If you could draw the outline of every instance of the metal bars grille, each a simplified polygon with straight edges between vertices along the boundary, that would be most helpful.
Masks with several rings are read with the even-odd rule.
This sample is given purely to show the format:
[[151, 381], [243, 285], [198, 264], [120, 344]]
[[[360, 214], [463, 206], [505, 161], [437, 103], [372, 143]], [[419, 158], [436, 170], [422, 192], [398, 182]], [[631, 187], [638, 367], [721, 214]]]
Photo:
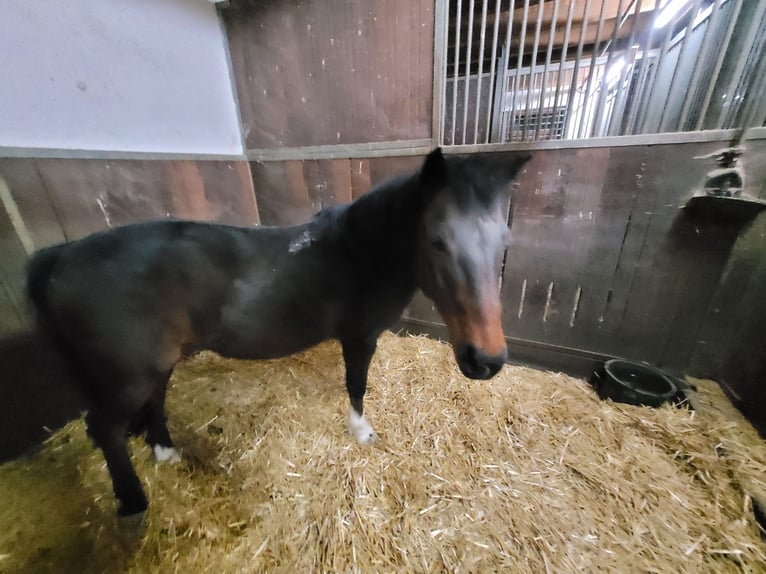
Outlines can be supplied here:
[[439, 69], [443, 70], [442, 145], [457, 145], [582, 138], [687, 131], [764, 125], [766, 118], [763, 91], [766, 86], [766, 2], [759, 0], [440, 0], [446, 3], [446, 49]]

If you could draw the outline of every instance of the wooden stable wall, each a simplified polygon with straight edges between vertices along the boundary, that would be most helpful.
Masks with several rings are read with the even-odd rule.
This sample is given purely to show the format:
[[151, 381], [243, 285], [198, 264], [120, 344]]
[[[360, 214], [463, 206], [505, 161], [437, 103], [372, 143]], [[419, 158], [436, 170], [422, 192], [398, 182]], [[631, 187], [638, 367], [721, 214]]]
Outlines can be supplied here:
[[[29, 324], [22, 292], [24, 262], [30, 249], [134, 221], [170, 217], [210, 220], [242, 225], [303, 223], [323, 207], [349, 202], [388, 177], [415, 170], [435, 141], [433, 114], [434, 1], [372, 0], [366, 2], [311, 0], [289, 3], [272, 0], [237, 0], [221, 11], [228, 38], [248, 160], [0, 159], [0, 191], [5, 209], [0, 210], [0, 335], [16, 333]], [[729, 144], [723, 140], [709, 142], [538, 149], [518, 181], [512, 206], [512, 238], [503, 273], [504, 324], [512, 360], [585, 375], [602, 359], [616, 356], [654, 363], [671, 371], [713, 377], [752, 404], [766, 404], [766, 351], [761, 333], [766, 316], [766, 215], [750, 226], [691, 217], [681, 209], [714, 164], [692, 158]], [[766, 139], [748, 141], [745, 162], [749, 193], [766, 198]], [[406, 313], [404, 326], [444, 337], [444, 324], [429, 301], [418, 295]]]
[[[733, 391], [742, 386], [740, 373], [762, 366], [763, 339], [754, 335], [766, 315], [762, 296], [765, 278], [764, 218], [748, 223], [706, 219], [688, 214], [682, 207], [699, 188], [712, 163], [693, 159], [727, 144], [723, 142], [538, 150], [517, 182], [512, 207], [512, 242], [507, 254], [503, 277], [504, 324], [513, 360], [587, 374], [597, 362], [613, 356], [649, 362], [678, 374], [686, 372], [730, 382]], [[263, 223], [285, 224], [304, 221], [321, 207], [347, 202], [389, 176], [417, 169], [423, 156], [251, 163]], [[418, 295], [408, 311], [404, 322], [411, 328], [445, 336], [443, 322], [429, 300]], [[764, 168], [760, 161], [762, 141], [753, 141], [745, 158], [749, 194], [763, 194]], [[737, 356], [739, 368], [731, 362]]]
[[[755, 335], [766, 315], [760, 292], [765, 288], [763, 238], [737, 224], [689, 217], [681, 208], [714, 164], [692, 158], [729, 144], [723, 139], [711, 142], [538, 150], [519, 182], [513, 206], [512, 244], [507, 256], [503, 278], [504, 323], [513, 360], [587, 375], [600, 360], [616, 356], [651, 362], [676, 373], [690, 372], [723, 380], [736, 393], [763, 366], [761, 338]], [[374, 0], [362, 4], [350, 1], [304, 0], [296, 5], [275, 1], [238, 0], [223, 10], [249, 158], [256, 195], [263, 224], [285, 224], [305, 221], [322, 207], [350, 201], [386, 177], [414, 169], [437, 140], [432, 113], [433, 93], [434, 1]], [[443, 322], [427, 299], [416, 297], [404, 320], [408, 328], [445, 336]], [[762, 194], [764, 140], [752, 141], [745, 161], [749, 193]]]
[[238, 0], [223, 12], [229, 39], [232, 67], [235, 76], [247, 149], [257, 149], [412, 140], [431, 138], [434, 17], [434, 0], [307, 0], [287, 3], [280, 0]]
[[369, 190], [373, 184], [403, 173], [411, 172], [417, 169], [422, 161], [422, 156], [395, 157], [251, 162], [254, 185], [262, 223], [266, 225], [285, 225], [305, 222], [314, 214], [325, 207], [350, 202]]
[[26, 304], [22, 293], [24, 264], [29, 250], [84, 236], [92, 232], [139, 221], [171, 217], [250, 225], [259, 223], [248, 164], [241, 161], [61, 159], [0, 159], [0, 196], [3, 208], [0, 215], [0, 337], [26, 328], [29, 322]]
[[[519, 179], [512, 209], [512, 242], [508, 251], [503, 278], [504, 324], [515, 358], [539, 364], [573, 368], [580, 359], [586, 373], [594, 361], [607, 357], [621, 357], [650, 362], [677, 373], [683, 372], [703, 346], [706, 356], [724, 352], [726, 345], [712, 345], [703, 338], [716, 340], [709, 311], [715, 296], [720, 297], [721, 281], [740, 232], [747, 228], [739, 223], [703, 220], [680, 209], [700, 186], [706, 172], [715, 165], [692, 158], [727, 145], [724, 141], [667, 145], [538, 150]], [[414, 321], [441, 323], [430, 303], [420, 298], [414, 305], [410, 317]], [[748, 171], [753, 184], [762, 180], [760, 163], [755, 162]], [[717, 323], [729, 324], [718, 316]]]

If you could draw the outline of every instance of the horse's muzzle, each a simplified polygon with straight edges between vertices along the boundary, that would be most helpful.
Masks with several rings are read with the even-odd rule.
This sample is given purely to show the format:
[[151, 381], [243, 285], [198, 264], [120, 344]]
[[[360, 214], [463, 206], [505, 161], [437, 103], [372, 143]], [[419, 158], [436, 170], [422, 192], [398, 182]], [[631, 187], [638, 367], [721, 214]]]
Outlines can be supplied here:
[[503, 366], [508, 356], [506, 347], [499, 354], [490, 356], [474, 345], [469, 343], [464, 343], [459, 345], [456, 351], [456, 358], [461, 371], [467, 377], [473, 379], [488, 379], [494, 376]]

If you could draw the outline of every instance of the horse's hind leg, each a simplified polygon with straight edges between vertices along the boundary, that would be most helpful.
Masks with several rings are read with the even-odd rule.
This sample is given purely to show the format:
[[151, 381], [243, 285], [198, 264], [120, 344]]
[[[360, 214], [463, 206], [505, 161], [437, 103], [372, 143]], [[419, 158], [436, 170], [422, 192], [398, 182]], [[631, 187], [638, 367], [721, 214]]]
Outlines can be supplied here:
[[128, 416], [103, 408], [96, 407], [90, 411], [86, 418], [88, 433], [93, 439], [96, 445], [102, 450], [113, 484], [114, 494], [120, 502], [119, 514], [124, 516], [146, 511], [148, 504], [146, 496], [130, 459], [126, 437], [130, 420]]

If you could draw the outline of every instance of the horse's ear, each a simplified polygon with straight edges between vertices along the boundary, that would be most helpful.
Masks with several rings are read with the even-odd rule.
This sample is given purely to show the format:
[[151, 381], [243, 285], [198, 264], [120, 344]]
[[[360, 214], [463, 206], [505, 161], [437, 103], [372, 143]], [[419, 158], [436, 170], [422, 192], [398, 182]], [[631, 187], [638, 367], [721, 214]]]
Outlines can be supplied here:
[[492, 168], [488, 169], [491, 180], [495, 183], [492, 187], [492, 192], [497, 198], [511, 192], [512, 187], [511, 184], [527, 162], [531, 159], [532, 155], [528, 152], [513, 152], [502, 155], [502, 159], [493, 164]]
[[429, 153], [424, 162], [420, 174], [420, 182], [431, 189], [431, 191], [435, 191], [446, 183], [447, 179], [447, 168], [446, 161], [443, 155], [441, 148], [437, 147], [436, 149]]
[[502, 175], [510, 181], [514, 179], [522, 168], [531, 158], [532, 154], [528, 152], [516, 152], [511, 155], [502, 164]]

